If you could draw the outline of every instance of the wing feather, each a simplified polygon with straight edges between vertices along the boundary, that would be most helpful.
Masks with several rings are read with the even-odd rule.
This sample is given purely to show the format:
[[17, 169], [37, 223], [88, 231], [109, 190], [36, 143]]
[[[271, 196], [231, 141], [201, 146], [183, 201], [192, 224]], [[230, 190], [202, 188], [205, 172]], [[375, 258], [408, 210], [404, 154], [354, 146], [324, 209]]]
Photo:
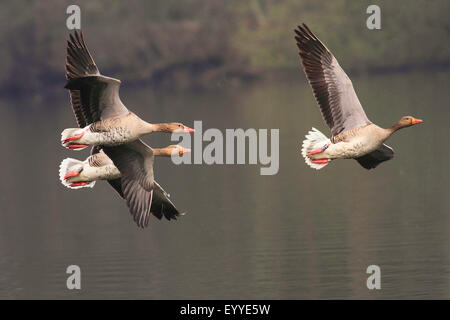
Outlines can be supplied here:
[[154, 183], [153, 172], [153, 150], [145, 144], [140, 139], [132, 142], [118, 146], [112, 147], [103, 147], [104, 151], [117, 167], [121, 174], [121, 188], [123, 196], [126, 201], [134, 220], [139, 227], [147, 227], [151, 210]]
[[154, 184], [153, 195], [153, 199], [151, 208], [151, 212], [158, 218], [161, 219], [163, 215], [167, 220], [176, 219], [181, 214], [169, 198], [169, 196], [161, 186], [155, 181]]
[[355, 92], [351, 81], [332, 54], [325, 46], [310, 30], [304, 23], [295, 30], [297, 44], [303, 69], [310, 84], [317, 102], [320, 108], [323, 118], [334, 136], [343, 131], [353, 129], [370, 123], [361, 105]]
[[129, 112], [120, 99], [119, 94], [120, 80], [103, 76], [100, 73], [85, 43], [82, 32], [75, 30], [73, 34], [70, 34], [67, 43], [66, 68], [66, 73], [67, 83], [65, 87], [70, 90], [72, 108], [79, 126], [82, 127], [94, 122], [127, 114]]
[[360, 165], [369, 170], [376, 167], [381, 163], [385, 161], [387, 161], [393, 158], [394, 156], [394, 152], [392, 148], [384, 144], [382, 144], [379, 148], [372, 152], [361, 157], [357, 158], [354, 159], [357, 160]]
[[[162, 187], [155, 181], [153, 181], [152, 196], [151, 200], [150, 211], [156, 218], [160, 219], [164, 216], [168, 220], [175, 220], [178, 216], [182, 215], [169, 198], [170, 197]], [[103, 152], [101, 146], [94, 146], [91, 150], [91, 155], [88, 159], [90, 166], [98, 166], [107, 165], [113, 163], [111, 159]], [[138, 184], [134, 192], [129, 191], [129, 203], [135, 213], [144, 209], [141, 203], [136, 209], [134, 206], [138, 198], [143, 195], [145, 196], [145, 189]], [[108, 182], [119, 194], [122, 198], [126, 198], [122, 189], [123, 186], [121, 178], [108, 180]], [[150, 215], [146, 215], [143, 224], [148, 225]], [[130, 188], [126, 182], [127, 186], [126, 189]]]

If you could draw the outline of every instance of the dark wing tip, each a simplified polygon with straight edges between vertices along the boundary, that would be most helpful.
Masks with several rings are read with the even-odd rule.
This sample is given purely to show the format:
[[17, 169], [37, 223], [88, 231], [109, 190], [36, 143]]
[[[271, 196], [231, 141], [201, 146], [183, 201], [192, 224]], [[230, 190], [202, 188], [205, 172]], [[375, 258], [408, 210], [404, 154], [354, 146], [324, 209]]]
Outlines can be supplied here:
[[323, 46], [323, 45], [320, 41], [304, 22], [302, 25], [298, 25], [296, 30], [294, 30], [296, 35], [295, 38], [300, 49], [306, 45], [311, 42], [315, 44], [317, 46]]
[[77, 40], [81, 38], [82, 38], [83, 33], [81, 29], [73, 29], [72, 32], [69, 33], [69, 40], [67, 41], [75, 42], [75, 39], [77, 39]]
[[69, 37], [67, 41], [66, 54], [66, 76], [68, 80], [75, 78], [83, 77], [91, 75], [99, 75], [98, 69], [85, 43], [82, 31], [75, 29], [73, 32], [69, 33]]
[[151, 210], [150, 210], [153, 215], [159, 219], [160, 219], [164, 216], [168, 220], [175, 220], [178, 216], [182, 215], [175, 206], [170, 199], [170, 195], [154, 180], [153, 198], [152, 199]]

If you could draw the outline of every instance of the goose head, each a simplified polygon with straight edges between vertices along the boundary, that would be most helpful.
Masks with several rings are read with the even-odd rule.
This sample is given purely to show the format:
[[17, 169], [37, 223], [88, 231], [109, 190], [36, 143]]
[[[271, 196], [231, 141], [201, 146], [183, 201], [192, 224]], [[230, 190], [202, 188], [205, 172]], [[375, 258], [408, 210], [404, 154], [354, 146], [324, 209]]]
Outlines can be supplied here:
[[172, 122], [174, 123], [169, 123], [167, 124], [167, 128], [168, 132], [175, 133], [181, 133], [185, 132], [190, 133], [194, 132], [195, 130], [180, 123]]
[[185, 148], [181, 146], [177, 145], [171, 145], [167, 147], [169, 151], [171, 156], [175, 156], [177, 155], [181, 156], [185, 153], [189, 153], [192, 151], [188, 148]]
[[168, 157], [175, 156], [181, 156], [185, 153], [188, 153], [192, 151], [188, 148], [185, 148], [179, 145], [170, 145], [164, 148], [157, 148], [153, 149], [154, 155], [157, 156], [164, 156]]
[[394, 126], [394, 128], [397, 130], [403, 128], [412, 126], [420, 123], [424, 121], [423, 120], [415, 118], [411, 116], [403, 116]]

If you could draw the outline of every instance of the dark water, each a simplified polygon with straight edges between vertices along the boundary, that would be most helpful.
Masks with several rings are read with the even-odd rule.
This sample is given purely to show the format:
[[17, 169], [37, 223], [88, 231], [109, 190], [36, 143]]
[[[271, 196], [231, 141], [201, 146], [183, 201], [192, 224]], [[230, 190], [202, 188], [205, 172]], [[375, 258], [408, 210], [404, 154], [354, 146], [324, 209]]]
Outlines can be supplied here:
[[[60, 131], [75, 124], [64, 89], [52, 90], [40, 97], [26, 95], [0, 100], [1, 183], [0, 188], [0, 298], [151, 298], [225, 299], [374, 298], [450, 298], [449, 150], [449, 77], [444, 73], [391, 75], [352, 79], [370, 120], [387, 127], [404, 115], [412, 115], [426, 120], [422, 125], [402, 130], [388, 141], [397, 153], [394, 159], [368, 172], [352, 160], [336, 161], [320, 171], [310, 170], [299, 156], [299, 146], [305, 133], [313, 126], [328, 134], [310, 90], [299, 70], [298, 77], [281, 82], [260, 84], [237, 89], [220, 82], [216, 90], [205, 92], [154, 92], [148, 89], [121, 88], [124, 102], [143, 118], [154, 122], [177, 121], [192, 125], [194, 120], [203, 120], [203, 128], [280, 128], [280, 170], [276, 176], [261, 176], [257, 165], [193, 165], [175, 166], [167, 159], [157, 159], [155, 177], [170, 193], [177, 207], [189, 213], [174, 223], [152, 219], [149, 229], [138, 229], [130, 217], [125, 204], [105, 183], [98, 183], [93, 190], [68, 190], [58, 181], [58, 165], [67, 156], [84, 159], [89, 152], [69, 152], [59, 145]], [[66, 267], [72, 264], [80, 265], [82, 275], [82, 290], [69, 291], [66, 287]], [[369, 291], [366, 286], [366, 268], [373, 263], [381, 268], [381, 290]], [[154, 134], [144, 140], [153, 146], [170, 145], [170, 135]]]

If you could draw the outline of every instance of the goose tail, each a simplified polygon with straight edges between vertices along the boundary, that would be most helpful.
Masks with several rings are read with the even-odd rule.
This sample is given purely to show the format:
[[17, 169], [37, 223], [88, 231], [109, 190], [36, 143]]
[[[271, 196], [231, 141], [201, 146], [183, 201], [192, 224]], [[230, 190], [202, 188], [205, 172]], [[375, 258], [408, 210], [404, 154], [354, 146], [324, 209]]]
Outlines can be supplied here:
[[77, 144], [77, 140], [82, 137], [84, 133], [85, 133], [83, 128], [66, 128], [68, 129], [64, 129], [61, 133], [61, 142], [62, 146], [70, 150], [82, 150], [84, 149], [89, 146], [85, 144]]
[[61, 183], [66, 187], [72, 189], [78, 189], [88, 187], [92, 188], [95, 184], [95, 181], [88, 182], [84, 185], [82, 185], [72, 186], [73, 182], [69, 182], [70, 178], [67, 178], [68, 175], [75, 172], [81, 172], [83, 167], [83, 161], [71, 158], [65, 158], [61, 163], [59, 169], [59, 178]]
[[320, 164], [312, 163], [311, 159], [306, 155], [313, 150], [317, 149], [328, 143], [331, 143], [329, 138], [328, 138], [322, 133], [320, 131], [313, 127], [304, 138], [307, 138], [303, 141], [302, 146], [301, 153], [304, 158], [307, 165], [317, 170], [321, 169], [329, 163], [324, 163]]

